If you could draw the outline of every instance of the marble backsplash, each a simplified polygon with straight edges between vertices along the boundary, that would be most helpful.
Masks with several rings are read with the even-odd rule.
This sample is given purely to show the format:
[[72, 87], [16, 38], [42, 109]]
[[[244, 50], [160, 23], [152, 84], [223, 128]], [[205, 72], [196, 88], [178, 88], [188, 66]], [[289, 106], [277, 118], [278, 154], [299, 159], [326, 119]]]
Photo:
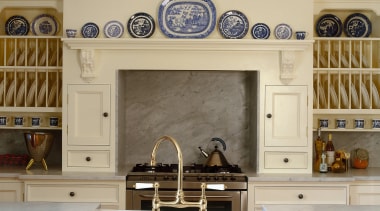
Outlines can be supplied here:
[[[380, 156], [377, 154], [380, 153], [380, 132], [353, 132], [343, 131], [341, 132], [332, 132], [332, 138], [334, 146], [336, 150], [342, 149], [348, 152], [350, 152], [354, 149], [358, 148], [362, 148], [368, 150], [369, 154], [369, 167], [380, 167]], [[322, 132], [322, 138], [327, 141], [328, 136], [328, 132]], [[313, 141], [316, 137], [316, 133], [312, 133], [314, 134]]]
[[[183, 153], [184, 164], [203, 163], [207, 160], [200, 153], [199, 146], [210, 152], [214, 149], [215, 142], [211, 142], [212, 137], [219, 137], [226, 142], [227, 148], [224, 154], [230, 164], [249, 165], [250, 144], [256, 143], [255, 138], [249, 137], [249, 133], [251, 121], [249, 118], [250, 104], [255, 103], [257, 99], [250, 99], [251, 79], [255, 72], [210, 71], [120, 71], [119, 78], [119, 123], [119, 161], [119, 165], [128, 165], [149, 162], [155, 140], [164, 135], [169, 135], [176, 139], [180, 146]], [[177, 163], [177, 156], [175, 148], [168, 142], [162, 142], [157, 154], [157, 162], [168, 163]], [[219, 144], [219, 149], [223, 148]]]

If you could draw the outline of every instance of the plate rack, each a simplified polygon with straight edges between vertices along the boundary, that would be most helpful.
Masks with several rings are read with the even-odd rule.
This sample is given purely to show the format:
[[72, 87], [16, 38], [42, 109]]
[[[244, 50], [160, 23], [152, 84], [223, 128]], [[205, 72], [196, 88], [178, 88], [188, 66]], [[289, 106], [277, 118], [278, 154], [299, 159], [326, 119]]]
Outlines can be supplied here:
[[0, 107], [10, 108], [19, 107], [37, 107], [47, 108], [45, 107], [60, 108], [62, 105], [62, 96], [61, 92], [62, 82], [62, 43], [59, 37], [41, 36], [0, 36]]
[[314, 109], [380, 109], [380, 59], [379, 54], [380, 38], [357, 38], [353, 39], [345, 38], [315, 38], [313, 61], [314, 61], [313, 104]]

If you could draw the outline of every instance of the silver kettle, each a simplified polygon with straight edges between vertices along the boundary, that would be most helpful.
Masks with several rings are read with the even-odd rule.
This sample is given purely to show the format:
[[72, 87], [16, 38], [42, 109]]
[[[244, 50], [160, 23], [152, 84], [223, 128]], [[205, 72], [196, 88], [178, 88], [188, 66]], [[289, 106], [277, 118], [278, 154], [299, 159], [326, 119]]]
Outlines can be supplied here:
[[[228, 166], [229, 164], [227, 160], [221, 151], [219, 150], [217, 145], [215, 145], [215, 149], [210, 154], [205, 151], [200, 147], [198, 147], [204, 157], [208, 158], [205, 164], [207, 166]], [[210, 140], [212, 141], [216, 141], [221, 143], [223, 147], [223, 151], [227, 150], [226, 149], [226, 145], [224, 141], [220, 138], [215, 137]]]

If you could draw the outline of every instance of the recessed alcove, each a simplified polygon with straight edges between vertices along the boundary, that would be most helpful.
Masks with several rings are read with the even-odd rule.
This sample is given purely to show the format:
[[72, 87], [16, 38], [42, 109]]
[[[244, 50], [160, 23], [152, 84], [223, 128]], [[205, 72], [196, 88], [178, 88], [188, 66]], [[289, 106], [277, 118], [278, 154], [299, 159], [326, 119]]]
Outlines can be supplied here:
[[[185, 164], [205, 162], [205, 158], [200, 155], [199, 146], [210, 152], [215, 144], [210, 142], [213, 137], [220, 137], [226, 142], [227, 148], [224, 154], [231, 164], [248, 165], [251, 157], [256, 157], [256, 151], [250, 151], [257, 145], [257, 139], [254, 135], [256, 130], [256, 117], [258, 97], [257, 89], [259, 71], [214, 71], [200, 70], [196, 71], [154, 70], [120, 70], [118, 74], [118, 133], [119, 165], [126, 165], [144, 162], [149, 162], [150, 156], [155, 140], [164, 135], [170, 135], [178, 141], [182, 149]], [[168, 147], [161, 147], [157, 155], [157, 161], [165, 163], [176, 163], [177, 158], [174, 150], [170, 144]]]

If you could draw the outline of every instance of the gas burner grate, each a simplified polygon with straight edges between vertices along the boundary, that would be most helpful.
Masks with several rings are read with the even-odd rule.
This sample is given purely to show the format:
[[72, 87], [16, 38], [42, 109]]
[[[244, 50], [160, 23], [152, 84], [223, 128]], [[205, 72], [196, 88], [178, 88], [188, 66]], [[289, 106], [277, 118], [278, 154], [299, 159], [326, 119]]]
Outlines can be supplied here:
[[[241, 168], [237, 165], [217, 166], [205, 166], [202, 164], [193, 164], [191, 165], [185, 166], [183, 167], [184, 173], [242, 173], [242, 172]], [[137, 164], [133, 167], [132, 172], [148, 172], [155, 173], [153, 172], [172, 173], [177, 173], [178, 171], [178, 164], [166, 164], [158, 163], [157, 165], [153, 166], [150, 165], [146, 163], [144, 164]]]

